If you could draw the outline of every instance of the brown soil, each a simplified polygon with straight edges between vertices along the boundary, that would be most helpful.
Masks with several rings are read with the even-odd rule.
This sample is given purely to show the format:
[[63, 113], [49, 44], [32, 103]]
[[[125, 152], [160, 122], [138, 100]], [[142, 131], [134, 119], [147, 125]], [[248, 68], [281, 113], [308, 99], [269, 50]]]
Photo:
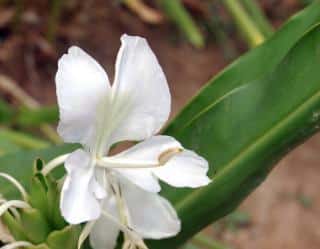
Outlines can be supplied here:
[[[111, 79], [113, 74], [115, 57], [120, 44], [119, 37], [124, 33], [140, 35], [146, 37], [157, 56], [168, 78], [173, 98], [173, 116], [201, 86], [228, 63], [219, 45], [211, 41], [204, 50], [197, 50], [193, 48], [185, 41], [181, 39], [176, 40], [176, 31], [169, 23], [158, 26], [146, 25], [133, 14], [111, 1], [94, 1], [78, 14], [64, 14], [59, 29], [58, 41], [56, 45], [57, 49], [51, 49], [42, 38], [43, 25], [30, 25], [16, 33], [8, 36], [0, 45], [0, 72], [8, 75], [13, 78], [33, 96], [41, 102], [45, 104], [55, 103], [54, 84], [54, 73], [56, 69], [56, 60], [72, 44], [79, 45], [90, 53], [106, 68]], [[320, 181], [320, 176], [318, 166], [320, 162], [320, 136], [318, 135], [300, 147], [282, 160], [269, 177], [242, 205], [241, 209], [249, 212], [252, 218], [247, 228], [240, 229], [235, 232], [226, 231], [223, 236], [223, 240], [234, 248], [259, 249], [289, 248], [294, 249], [302, 248], [315, 249], [320, 248], [320, 193], [317, 188]], [[296, 0], [266, 0], [260, 1], [276, 27], [291, 14], [295, 12], [300, 7]], [[31, 6], [28, 10], [29, 19], [35, 14], [41, 20], [41, 14]], [[307, 204], [302, 199], [308, 197], [312, 202]], [[236, 47], [244, 47], [241, 43]]]

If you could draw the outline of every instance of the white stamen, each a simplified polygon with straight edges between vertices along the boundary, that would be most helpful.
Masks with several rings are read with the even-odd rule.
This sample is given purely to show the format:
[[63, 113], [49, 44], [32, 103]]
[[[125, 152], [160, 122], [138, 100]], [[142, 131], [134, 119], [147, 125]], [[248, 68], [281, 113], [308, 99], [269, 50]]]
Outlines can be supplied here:
[[121, 223], [115, 218], [110, 214], [107, 212], [103, 210], [102, 211], [102, 215], [104, 216], [118, 226], [119, 226], [119, 227], [123, 232], [128, 234], [132, 234], [132, 231], [127, 227]]
[[178, 154], [182, 152], [182, 149], [177, 147], [178, 148], [171, 148], [167, 150], [162, 152], [159, 156], [157, 160], [153, 161], [139, 160], [129, 160], [124, 158], [118, 157], [103, 157], [97, 160], [96, 162], [98, 166], [106, 168], [151, 168], [160, 167], [164, 165], [173, 157]]
[[[18, 211], [13, 207], [10, 207], [9, 209], [12, 213], [15, 218], [19, 220], [20, 220], [20, 215]], [[0, 205], [5, 203], [8, 201], [5, 199], [0, 199]]]
[[97, 160], [97, 165], [101, 167], [108, 168], [153, 168], [161, 166], [159, 163], [155, 163], [154, 161], [147, 162], [149, 161], [132, 160], [128, 160], [119, 158], [120, 159], [109, 157], [104, 157], [102, 158]]
[[92, 221], [87, 223], [86, 224], [83, 229], [79, 237], [78, 242], [78, 246], [77, 244], [78, 249], [80, 249], [82, 245], [89, 235], [96, 221]]
[[16, 241], [18, 242], [13, 242], [4, 246], [0, 247], [0, 249], [13, 249], [23, 247], [28, 247], [35, 246], [29, 242], [25, 241]]
[[19, 191], [21, 194], [22, 197], [26, 202], [28, 197], [26, 190], [24, 188], [16, 179], [9, 175], [5, 173], [0, 173], [0, 177], [1, 177], [7, 180], [13, 184]]
[[65, 154], [60, 156], [59, 156], [47, 163], [42, 170], [42, 173], [45, 177], [48, 174], [54, 169], [66, 161], [66, 160], [70, 154]]
[[31, 208], [31, 206], [26, 202], [19, 200], [11, 200], [6, 202], [0, 206], [0, 216], [2, 216], [8, 209], [12, 207], [19, 208]]

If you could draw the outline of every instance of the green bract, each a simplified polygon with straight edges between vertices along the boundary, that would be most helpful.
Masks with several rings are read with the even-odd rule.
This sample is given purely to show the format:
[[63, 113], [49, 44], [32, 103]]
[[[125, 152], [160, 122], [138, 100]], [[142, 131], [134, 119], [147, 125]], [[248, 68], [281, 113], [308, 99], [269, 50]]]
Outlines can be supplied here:
[[81, 230], [81, 226], [70, 226], [65, 222], [60, 213], [59, 205], [60, 193], [60, 188], [58, 182], [51, 176], [45, 176], [40, 172], [42, 168], [42, 160], [37, 160], [34, 166], [33, 174], [29, 188], [27, 200], [31, 207], [32, 208], [17, 209], [20, 217], [15, 217], [9, 210], [1, 217], [2, 221], [8, 228], [10, 232], [16, 241], [27, 241], [36, 246], [28, 247], [31, 249], [59, 249], [63, 248], [70, 249], [76, 249], [78, 240]]

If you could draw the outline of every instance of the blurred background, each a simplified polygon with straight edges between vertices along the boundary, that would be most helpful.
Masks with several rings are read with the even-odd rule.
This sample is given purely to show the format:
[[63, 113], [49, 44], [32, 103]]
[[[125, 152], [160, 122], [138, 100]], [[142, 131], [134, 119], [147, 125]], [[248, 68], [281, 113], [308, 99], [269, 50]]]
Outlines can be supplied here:
[[[113, 79], [115, 58], [120, 45], [120, 34], [140, 35], [146, 38], [157, 56], [168, 78], [173, 98], [172, 118], [209, 79], [242, 54], [263, 42], [292, 15], [312, 2], [307, 0], [161, 0], [154, 1], [130, 0], [67, 0], [33, 0], [0, 0], [0, 156], [20, 150], [45, 148], [51, 144], [60, 142], [54, 131], [58, 116], [55, 91], [54, 76], [57, 69], [57, 60], [72, 45], [80, 46], [100, 62], [108, 72], [109, 78]], [[316, 135], [280, 162], [265, 182], [233, 213], [219, 222], [210, 226], [192, 240], [185, 248], [233, 249], [264, 249], [285, 248], [296, 249], [301, 248], [316, 249], [320, 248], [320, 192], [318, 188], [320, 180], [319, 168], [320, 160], [320, 136]]]

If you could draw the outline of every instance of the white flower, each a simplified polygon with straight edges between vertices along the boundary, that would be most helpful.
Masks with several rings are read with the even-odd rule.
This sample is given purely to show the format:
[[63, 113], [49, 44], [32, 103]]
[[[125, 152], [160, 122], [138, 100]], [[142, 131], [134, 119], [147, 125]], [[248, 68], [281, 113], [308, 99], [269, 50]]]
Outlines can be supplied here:
[[[61, 211], [65, 219], [72, 224], [96, 220], [89, 237], [94, 249], [113, 248], [120, 230], [124, 231], [126, 248], [133, 248], [131, 244], [143, 248], [142, 238], [159, 239], [176, 235], [180, 230], [180, 222], [175, 211], [169, 202], [157, 194], [160, 190], [158, 178], [175, 187], [200, 187], [208, 184], [211, 180], [207, 177], [208, 165], [207, 161], [193, 152], [185, 149], [173, 137], [156, 135], [169, 117], [171, 101], [168, 85], [164, 74], [156, 58], [145, 39], [135, 36], [123, 35], [121, 39], [122, 44], [117, 57], [114, 82], [112, 87], [105, 71], [94, 59], [78, 47], [71, 47], [65, 55], [59, 60], [56, 78], [57, 95], [60, 113], [59, 133], [65, 142], [81, 143], [83, 147], [70, 154], [65, 163], [67, 174], [61, 194]], [[111, 146], [116, 143], [127, 140], [132, 141], [144, 141], [115, 156], [106, 156]]]

